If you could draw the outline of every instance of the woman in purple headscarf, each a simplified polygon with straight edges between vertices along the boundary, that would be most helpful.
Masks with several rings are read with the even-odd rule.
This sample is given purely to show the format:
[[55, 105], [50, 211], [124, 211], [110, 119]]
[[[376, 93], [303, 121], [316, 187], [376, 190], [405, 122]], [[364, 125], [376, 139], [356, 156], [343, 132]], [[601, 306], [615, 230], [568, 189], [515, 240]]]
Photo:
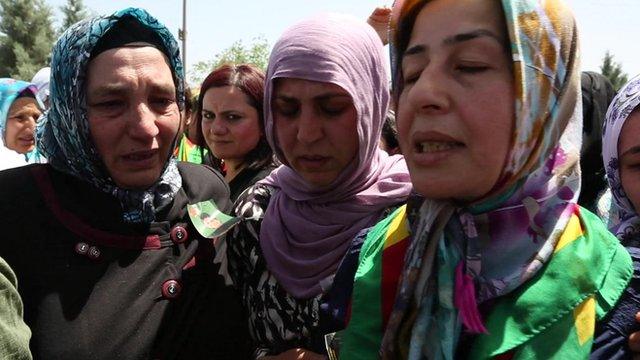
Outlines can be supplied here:
[[273, 48], [267, 72], [265, 94], [265, 130], [268, 141], [283, 165], [239, 198], [235, 211], [243, 220], [228, 237], [230, 272], [235, 284], [242, 293], [248, 312], [251, 332], [257, 344], [256, 358], [272, 356], [306, 356], [313, 358], [323, 351], [326, 328], [321, 327], [320, 302], [332, 285], [333, 278], [356, 235], [406, 200], [412, 187], [402, 156], [389, 156], [377, 147], [389, 101], [388, 80], [382, 43], [373, 29], [365, 23], [353, 18], [336, 15], [323, 15], [300, 22], [287, 30]]

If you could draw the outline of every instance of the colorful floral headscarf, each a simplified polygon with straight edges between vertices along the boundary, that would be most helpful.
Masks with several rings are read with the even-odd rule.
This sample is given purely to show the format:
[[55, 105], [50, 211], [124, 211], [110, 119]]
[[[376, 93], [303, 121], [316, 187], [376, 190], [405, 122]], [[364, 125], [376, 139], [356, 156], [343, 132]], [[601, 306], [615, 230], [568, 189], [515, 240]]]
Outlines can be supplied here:
[[184, 105], [184, 75], [178, 45], [170, 31], [144, 10], [129, 7], [110, 16], [101, 16], [77, 23], [68, 29], [60, 38], [54, 47], [52, 57], [52, 76], [50, 86], [50, 98], [51, 106], [38, 127], [38, 146], [54, 168], [74, 176], [92, 184], [97, 188], [118, 198], [122, 206], [124, 221], [132, 223], [149, 223], [155, 219], [155, 209], [170, 202], [181, 186], [182, 180], [175, 161], [170, 154], [161, 176], [153, 186], [146, 190], [130, 190], [119, 188], [110, 177], [103, 164], [91, 138], [87, 116], [86, 91], [86, 75], [93, 50], [106, 33], [124, 19], [132, 19], [157, 34], [161, 41], [170, 64], [173, 74], [177, 98], [181, 110]]
[[640, 105], [640, 76], [636, 76], [623, 86], [611, 103], [607, 112], [603, 135], [602, 154], [612, 198], [609, 221], [610, 229], [619, 239], [623, 240], [636, 235], [640, 232], [640, 218], [626, 194], [622, 186], [620, 174], [618, 147], [619, 138], [623, 127], [630, 114]]
[[[442, 204], [426, 199], [417, 207], [409, 211], [413, 240], [407, 253], [405, 268], [394, 310], [389, 320], [382, 347], [383, 357], [406, 356], [413, 358], [453, 358], [461, 328], [459, 317], [468, 331], [478, 333], [485, 331], [476, 304], [510, 293], [535, 275], [550, 257], [559, 238], [575, 210], [580, 187], [579, 160], [582, 132], [577, 30], [572, 13], [558, 0], [503, 0], [502, 4], [511, 45], [516, 100], [515, 109], [515, 123], [511, 149], [499, 180], [489, 196], [474, 205]], [[402, 56], [408, 44], [415, 19], [426, 0], [396, 1], [392, 18], [392, 67], [396, 100], [402, 90]], [[426, 310], [436, 303], [440, 304], [436, 315], [431, 315]], [[410, 317], [411, 303], [419, 303], [420, 309]], [[438, 268], [430, 272], [436, 279], [427, 274], [432, 262]], [[432, 250], [430, 260], [425, 254]], [[402, 347], [410, 343], [410, 349]]]

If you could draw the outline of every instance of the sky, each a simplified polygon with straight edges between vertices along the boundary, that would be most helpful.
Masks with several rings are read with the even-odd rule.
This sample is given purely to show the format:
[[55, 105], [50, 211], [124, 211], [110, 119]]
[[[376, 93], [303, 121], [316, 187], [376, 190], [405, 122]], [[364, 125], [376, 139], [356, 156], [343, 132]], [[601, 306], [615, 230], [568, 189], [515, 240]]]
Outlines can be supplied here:
[[[365, 20], [376, 6], [391, 5], [393, 0], [244, 0], [187, 0], [187, 67], [199, 61], [209, 60], [217, 53], [228, 47], [238, 40], [249, 45], [255, 37], [264, 37], [272, 46], [287, 27], [304, 18], [320, 12], [337, 12], [351, 14]], [[630, 76], [640, 73], [640, 49], [635, 36], [637, 30], [633, 25], [637, 24], [640, 11], [640, 0], [565, 0], [576, 15], [580, 32], [583, 70], [598, 71], [605, 52], [609, 50]], [[182, 0], [84, 0], [85, 5], [95, 14], [108, 14], [120, 9], [131, 6], [144, 8], [166, 25], [177, 36], [178, 29], [182, 27]], [[61, 22], [60, 6], [64, 5], [65, 0], [45, 0], [55, 9], [56, 21]]]

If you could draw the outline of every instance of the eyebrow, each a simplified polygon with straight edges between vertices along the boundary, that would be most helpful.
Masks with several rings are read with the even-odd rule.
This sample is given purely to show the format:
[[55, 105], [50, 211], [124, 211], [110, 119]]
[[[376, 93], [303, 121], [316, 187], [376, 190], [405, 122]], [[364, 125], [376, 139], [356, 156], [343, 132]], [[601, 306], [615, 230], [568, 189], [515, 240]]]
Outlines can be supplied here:
[[[7, 118], [20, 117], [24, 115], [24, 114], [28, 114], [32, 113], [32, 109], [30, 108], [22, 108], [12, 113], [10, 112], [7, 117]], [[39, 108], [35, 109], [41, 114], [42, 112]]]
[[[96, 97], [98, 98], [103, 97], [122, 94], [127, 92], [131, 88], [125, 84], [113, 83], [115, 84], [106, 84], [99, 87], [93, 91], [88, 94], [90, 99]], [[152, 92], [173, 93], [175, 92], [175, 87], [171, 84], [151, 84], [150, 86]]]
[[[504, 45], [504, 43], [502, 39], [491, 31], [484, 29], [479, 29], [472, 31], [458, 34], [445, 38], [441, 43], [446, 46], [450, 46], [483, 37], [488, 37], [496, 40], [499, 44]], [[427, 46], [420, 44], [408, 48], [404, 53], [403, 56], [408, 56], [415, 55], [423, 53], [427, 50]]]
[[[226, 110], [221, 112], [220, 115], [224, 116], [225, 115], [233, 114], [234, 113], [244, 115], [244, 112], [243, 112], [239, 110], [235, 110], [231, 109], [233, 110]], [[202, 110], [203, 114], [204, 112], [211, 113], [215, 113], [214, 111], [204, 108]]]
[[[325, 100], [337, 97], [342, 97], [351, 98], [350, 94], [334, 92], [328, 92], [330, 93], [326, 93], [318, 95], [313, 97], [314, 100]], [[299, 101], [299, 98], [295, 97], [296, 96], [280, 95], [276, 95], [276, 99], [278, 100], [282, 100], [288, 102], [292, 102]]]
[[453, 45], [462, 42], [468, 41], [479, 38], [483, 37], [487, 37], [492, 38], [498, 42], [498, 43], [503, 44], [503, 40], [498, 36], [492, 32], [488, 30], [484, 29], [479, 29], [470, 32], [458, 34], [443, 40], [443, 45]]
[[126, 92], [127, 86], [120, 84], [105, 84], [92, 91], [88, 93], [88, 98], [101, 97], [112, 95], [119, 94]]

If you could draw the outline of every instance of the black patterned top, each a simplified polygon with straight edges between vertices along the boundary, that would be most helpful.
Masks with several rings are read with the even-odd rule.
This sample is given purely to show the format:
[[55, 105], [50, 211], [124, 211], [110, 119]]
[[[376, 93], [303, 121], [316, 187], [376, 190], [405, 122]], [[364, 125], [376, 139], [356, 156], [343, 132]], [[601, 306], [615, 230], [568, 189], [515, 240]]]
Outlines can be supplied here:
[[229, 272], [234, 283], [242, 293], [245, 306], [248, 310], [248, 319], [251, 334], [256, 343], [255, 357], [278, 354], [287, 350], [300, 347], [310, 349], [314, 346], [310, 342], [312, 329], [318, 325], [320, 295], [313, 298], [302, 300], [294, 298], [282, 287], [267, 269], [259, 242], [260, 226], [274, 188], [259, 185], [250, 189], [238, 199], [234, 210], [237, 216], [242, 216], [245, 220], [235, 227], [227, 238], [229, 268]]
[[[319, 353], [325, 353], [324, 342], [325, 333], [339, 330], [321, 326], [321, 305], [323, 294], [309, 299], [298, 299], [288, 293], [268, 270], [259, 242], [260, 226], [272, 195], [276, 190], [270, 186], [257, 185], [245, 192], [236, 202], [234, 212], [244, 220], [227, 235], [229, 273], [235, 285], [242, 293], [244, 305], [248, 311], [248, 317], [250, 332], [256, 344], [255, 357], [279, 354], [290, 349], [303, 348]], [[386, 210], [382, 216], [395, 208], [395, 206]]]

